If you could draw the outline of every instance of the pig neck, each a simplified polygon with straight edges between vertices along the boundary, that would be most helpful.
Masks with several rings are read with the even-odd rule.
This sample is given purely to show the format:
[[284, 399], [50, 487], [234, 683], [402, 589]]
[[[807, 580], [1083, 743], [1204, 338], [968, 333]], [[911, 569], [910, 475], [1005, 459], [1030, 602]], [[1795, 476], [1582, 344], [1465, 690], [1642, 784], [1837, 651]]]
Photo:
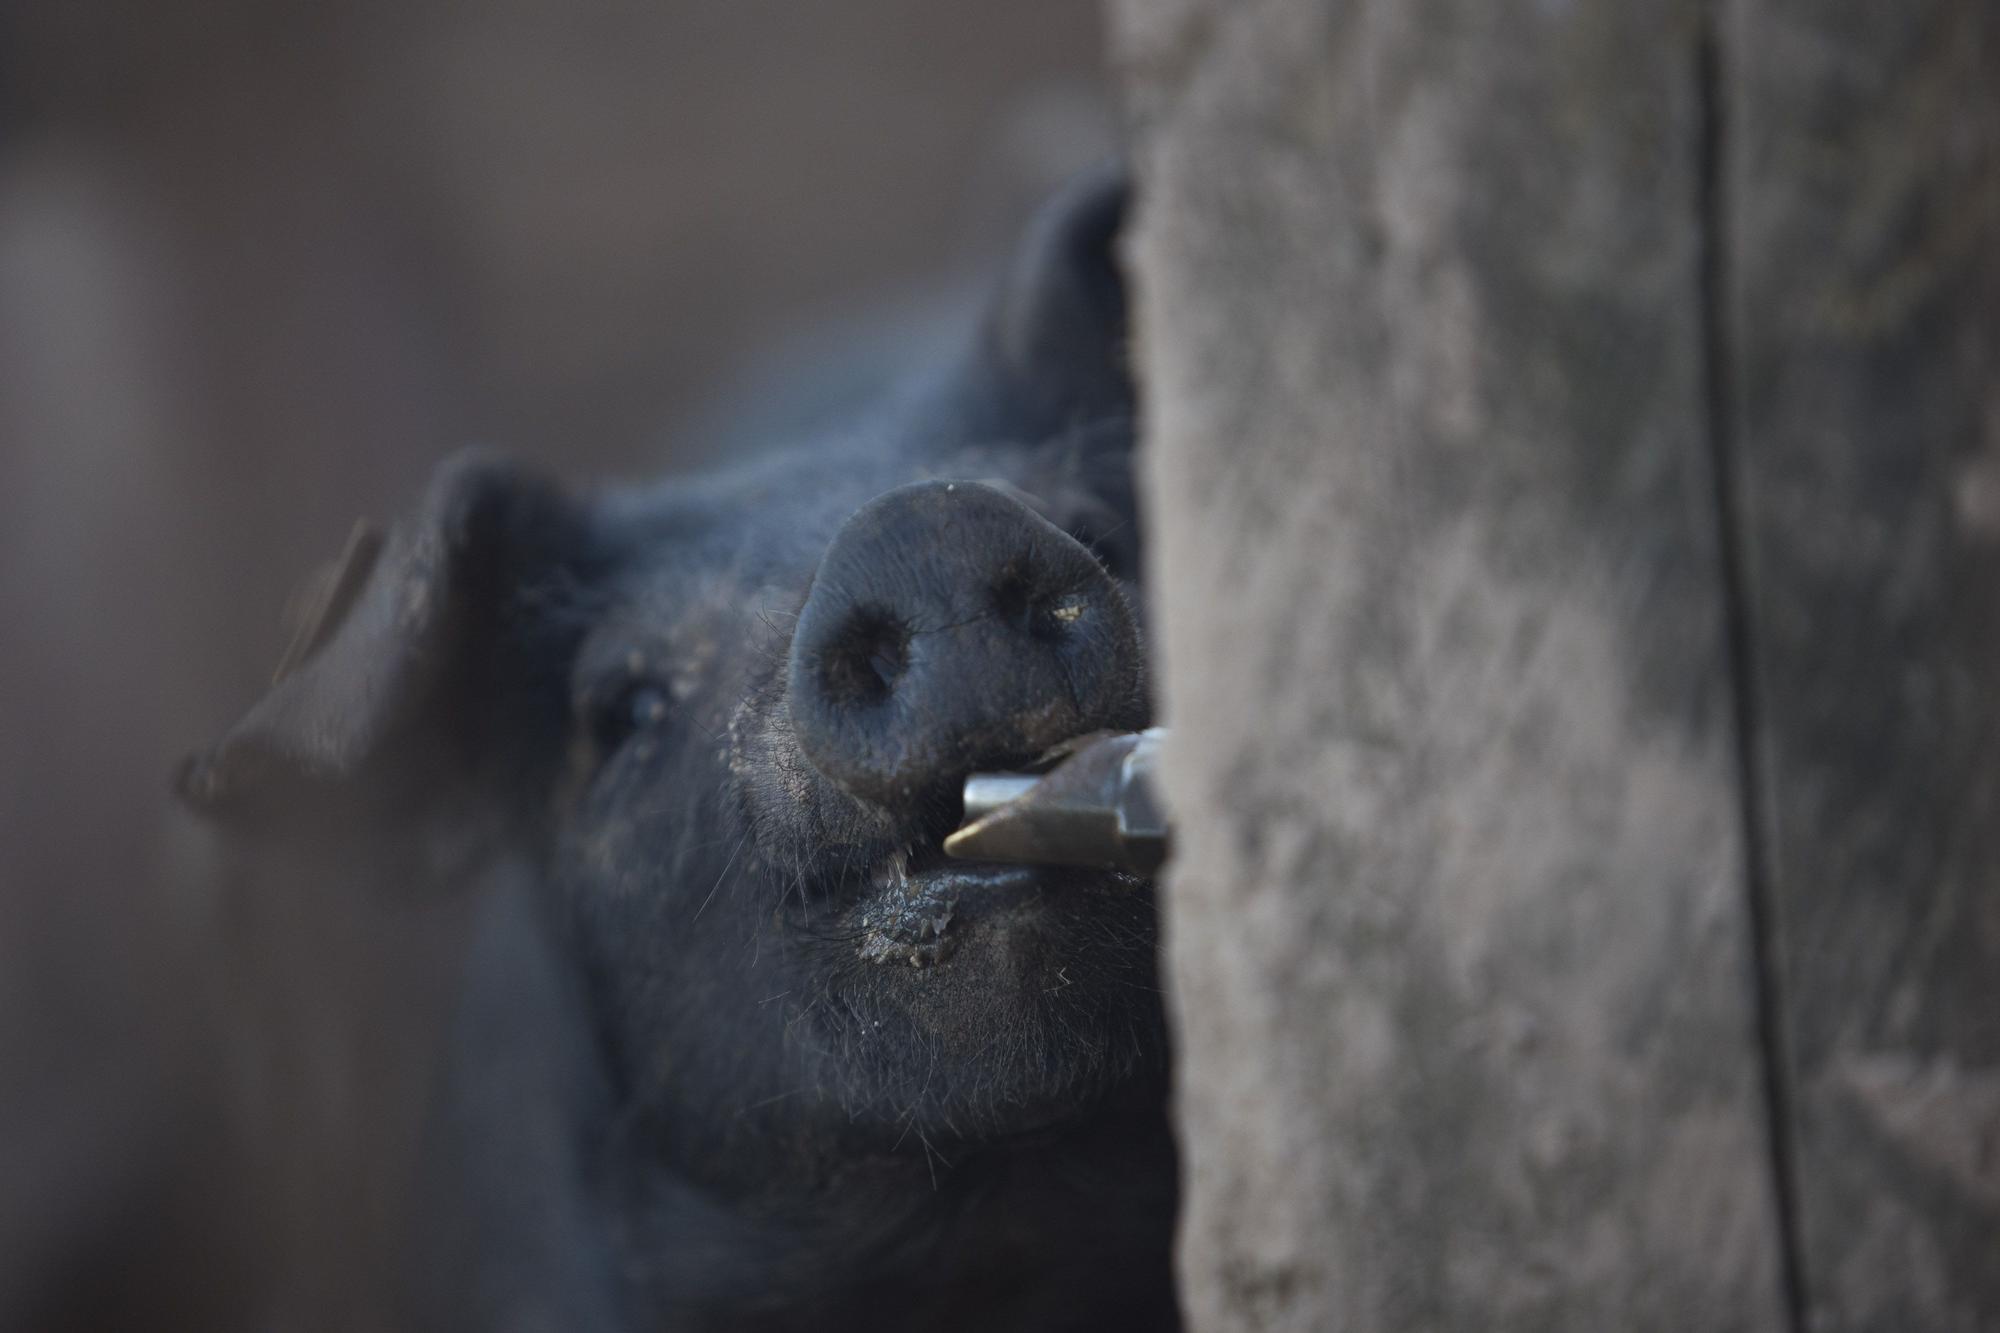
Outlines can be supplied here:
[[[429, 1235], [457, 1237], [472, 1250], [412, 1248], [422, 1292], [483, 1327], [507, 1311], [547, 1310], [558, 1327], [765, 1330], [1042, 1330], [1173, 1327], [1169, 1259], [1175, 1203], [1174, 1150], [1164, 1111], [1164, 1076], [1027, 1139], [983, 1145], [861, 1145], [829, 1142], [785, 1153], [775, 1135], [748, 1177], [701, 1171], [618, 1096], [580, 982], [534, 901], [532, 880], [524, 876], [494, 894], [477, 931], [433, 1168], [445, 1172], [432, 1199], [448, 1220]], [[464, 1326], [442, 1312], [423, 1326]], [[744, 1162], [742, 1141], [727, 1156]]]
[[1158, 1086], [1138, 1089], [1070, 1124], [1019, 1142], [949, 1149], [949, 1160], [917, 1153], [883, 1153], [802, 1169], [793, 1188], [767, 1179], [741, 1195], [695, 1184], [640, 1141], [608, 1146], [599, 1199], [633, 1301], [651, 1317], [670, 1311], [670, 1327], [790, 1330], [864, 1328], [873, 1333], [945, 1327], [966, 1330], [1172, 1327], [1168, 1256], [1175, 1205], [1173, 1147]]

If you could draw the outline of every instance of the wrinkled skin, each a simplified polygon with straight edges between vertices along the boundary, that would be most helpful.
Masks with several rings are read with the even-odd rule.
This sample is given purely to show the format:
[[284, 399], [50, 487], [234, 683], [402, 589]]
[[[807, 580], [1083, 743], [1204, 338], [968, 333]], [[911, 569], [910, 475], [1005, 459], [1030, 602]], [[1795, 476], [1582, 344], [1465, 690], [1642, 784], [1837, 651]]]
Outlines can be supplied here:
[[1150, 721], [1137, 611], [1138, 547], [1122, 294], [1111, 253], [1123, 191], [1105, 179], [1083, 182], [1045, 214], [976, 331], [875, 413], [708, 478], [585, 497], [481, 458], [449, 466], [302, 667], [185, 777], [191, 799], [261, 840], [364, 826], [395, 847], [453, 845], [483, 901], [406, 1278], [414, 1319], [431, 1326], [837, 1329], [1173, 1328], [1168, 1258], [1175, 1190], [1151, 885], [1115, 872], [953, 865], [938, 852], [966, 771], [1019, 763], [1077, 733]]

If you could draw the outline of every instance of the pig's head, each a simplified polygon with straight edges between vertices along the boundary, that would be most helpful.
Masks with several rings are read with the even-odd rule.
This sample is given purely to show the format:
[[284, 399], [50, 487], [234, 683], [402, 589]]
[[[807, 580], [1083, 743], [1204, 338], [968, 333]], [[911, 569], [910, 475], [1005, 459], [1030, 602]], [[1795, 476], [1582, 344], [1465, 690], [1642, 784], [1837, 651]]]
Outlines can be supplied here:
[[891, 409], [709, 478], [586, 496], [476, 456], [446, 467], [420, 513], [334, 586], [301, 664], [184, 778], [194, 801], [265, 831], [352, 821], [422, 830], [382, 861], [434, 878], [496, 846], [533, 870], [564, 955], [574, 962], [621, 1123], [694, 1177], [722, 1186], [875, 1154], [942, 1155], [1046, 1134], [1127, 1100], [1157, 1104], [1165, 1062], [1151, 885], [1117, 872], [949, 863], [940, 852], [968, 772], [1018, 766], [1074, 736], [1149, 722], [1123, 293], [1113, 255], [1123, 191], [1102, 179], [1077, 188], [1043, 214], [972, 337]]

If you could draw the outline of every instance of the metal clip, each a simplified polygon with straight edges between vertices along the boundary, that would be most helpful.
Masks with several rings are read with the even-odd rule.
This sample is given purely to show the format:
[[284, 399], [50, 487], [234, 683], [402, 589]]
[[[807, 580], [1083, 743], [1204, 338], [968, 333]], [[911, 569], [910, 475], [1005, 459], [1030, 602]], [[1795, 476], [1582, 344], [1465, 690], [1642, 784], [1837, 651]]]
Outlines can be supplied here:
[[1114, 734], [1081, 742], [1045, 774], [1002, 773], [974, 774], [965, 781], [964, 799], [967, 822], [944, 841], [945, 854], [956, 859], [1107, 867], [1148, 875], [1164, 863], [1169, 851], [1170, 830], [1155, 778], [1158, 750], [1166, 732], [1158, 727], [1143, 732]]

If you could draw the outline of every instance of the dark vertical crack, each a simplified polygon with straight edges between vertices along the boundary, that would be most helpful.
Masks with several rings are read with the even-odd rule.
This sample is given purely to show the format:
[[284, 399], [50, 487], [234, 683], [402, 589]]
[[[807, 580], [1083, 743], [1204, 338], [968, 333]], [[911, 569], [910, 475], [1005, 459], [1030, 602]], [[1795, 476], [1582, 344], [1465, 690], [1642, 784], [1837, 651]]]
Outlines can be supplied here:
[[1767, 811], [1758, 742], [1763, 729], [1744, 525], [1746, 519], [1737, 474], [1739, 446], [1735, 408], [1735, 330], [1732, 319], [1729, 214], [1731, 203], [1725, 154], [1729, 145], [1719, 7], [1728, 0], [1704, 2], [1696, 44], [1699, 289], [1705, 404], [1722, 591], [1726, 666], [1730, 687], [1754, 980], [1754, 997], [1769, 1154], [1779, 1237], [1780, 1277], [1788, 1329], [1805, 1333], [1809, 1325], [1799, 1239], [1789, 1035], [1785, 1019], [1773, 867], [1769, 852]]

